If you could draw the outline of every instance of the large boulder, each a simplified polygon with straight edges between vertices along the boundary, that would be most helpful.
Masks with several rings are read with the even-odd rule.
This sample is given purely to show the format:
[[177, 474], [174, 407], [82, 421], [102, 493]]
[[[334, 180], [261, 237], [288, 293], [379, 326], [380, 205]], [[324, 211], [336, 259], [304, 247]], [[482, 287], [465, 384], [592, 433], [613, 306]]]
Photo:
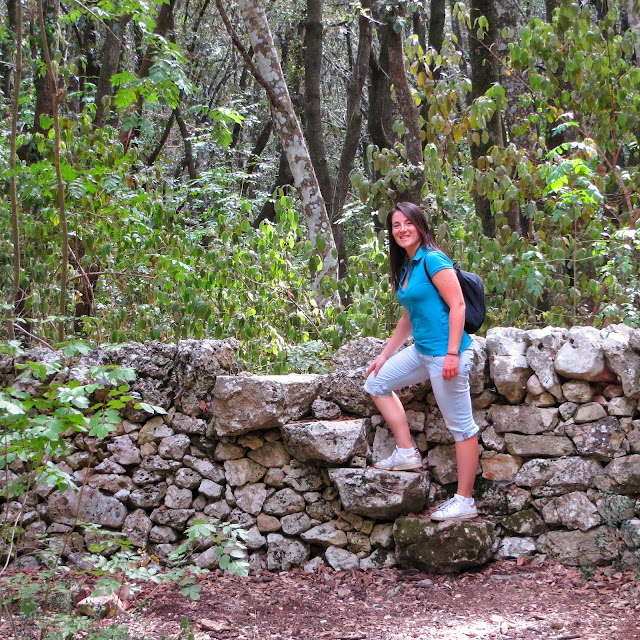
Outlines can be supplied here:
[[394, 527], [394, 536], [396, 544], [396, 559], [403, 568], [417, 569], [431, 573], [452, 573], [487, 563], [492, 557], [492, 551], [495, 539], [495, 529], [491, 523], [483, 521], [466, 521], [458, 523], [452, 520], [438, 523], [414, 517], [407, 517], [396, 520]]
[[533, 459], [524, 464], [516, 476], [515, 481], [517, 486], [530, 488], [532, 494], [536, 496], [546, 496], [550, 497], [563, 494], [572, 491], [583, 491], [593, 486], [595, 480], [602, 472], [602, 467], [598, 461], [588, 458], [583, 458], [575, 456], [557, 459]]
[[617, 379], [607, 367], [602, 349], [602, 337], [599, 330], [592, 327], [572, 327], [567, 334], [567, 340], [558, 352], [554, 364], [555, 369], [558, 374], [569, 379], [579, 379], [594, 382], [612, 382]]
[[263, 376], [252, 375], [244, 377], [226, 376], [217, 376], [212, 407], [213, 416], [212, 423], [218, 436], [245, 434], [249, 432], [281, 426], [292, 420], [297, 420], [310, 412], [311, 406], [318, 393], [323, 376], [313, 375], [290, 374]]
[[608, 335], [602, 344], [602, 349], [608, 366], [619, 378], [622, 384], [624, 395], [629, 398], [640, 399], [640, 354], [630, 346], [630, 339], [633, 333], [632, 329], [624, 325], [607, 326]]
[[528, 435], [533, 435], [552, 431], [559, 422], [558, 410], [554, 408], [541, 408], [529, 405], [520, 405], [516, 406], [506, 405], [494, 405], [491, 409], [491, 416], [494, 430], [499, 434], [510, 432], [515, 432]]
[[362, 367], [354, 370], [338, 370], [327, 376], [322, 389], [322, 398], [338, 405], [344, 412], [361, 416], [372, 416], [379, 412], [370, 395], [364, 389], [366, 368]]
[[123, 524], [127, 515], [127, 508], [117, 499], [103, 494], [97, 489], [90, 486], [85, 486], [82, 491], [76, 492], [70, 489], [63, 492], [56, 491], [49, 496], [46, 507], [46, 516], [49, 521], [70, 525], [74, 525], [78, 521], [88, 522], [114, 529], [119, 529]]
[[298, 460], [305, 462], [313, 461], [335, 465], [344, 464], [356, 455], [368, 457], [369, 453], [369, 447], [367, 437], [367, 421], [363, 419], [355, 420], [331, 421], [297, 422], [284, 425], [281, 429], [285, 445], [290, 454]]
[[575, 566], [596, 566], [610, 564], [618, 555], [616, 538], [611, 529], [606, 526], [602, 526], [585, 532], [581, 531], [552, 531], [539, 537], [538, 542], [539, 550], [547, 554], [553, 559], [563, 564]]
[[542, 514], [545, 522], [550, 525], [561, 525], [569, 529], [578, 529], [586, 531], [595, 527], [602, 523], [602, 519], [596, 507], [583, 492], [572, 492], [549, 500], [542, 509]]
[[518, 404], [525, 398], [527, 381], [533, 372], [527, 361], [526, 352], [528, 345], [528, 339], [525, 331], [515, 328], [492, 328], [487, 332], [486, 345], [489, 358], [490, 374], [498, 392], [512, 404]]
[[350, 341], [341, 346], [331, 360], [332, 368], [332, 372], [343, 371], [350, 371], [361, 368], [367, 368], [382, 351], [387, 341], [372, 337], [365, 337]]
[[383, 520], [390, 520], [402, 514], [413, 512], [419, 512], [424, 508], [428, 489], [428, 482], [425, 474], [399, 471], [385, 471], [373, 469], [334, 469], [329, 471], [330, 478], [337, 486], [344, 510], [363, 516]]
[[267, 537], [267, 568], [271, 571], [287, 571], [293, 567], [302, 565], [309, 557], [309, 549], [308, 545], [296, 540], [288, 538], [277, 533], [270, 533]]
[[554, 362], [558, 352], [566, 339], [566, 330], [561, 328], [545, 327], [546, 328], [527, 331], [527, 336], [530, 343], [526, 353], [527, 362], [536, 374], [543, 388], [553, 395], [557, 401], [561, 401], [563, 397], [561, 382], [554, 368]]
[[628, 444], [625, 440], [625, 433], [618, 419], [614, 417], [608, 417], [595, 422], [569, 425], [565, 427], [565, 432], [573, 441], [578, 452], [582, 455], [594, 457], [599, 460], [608, 461], [615, 457], [625, 455]]

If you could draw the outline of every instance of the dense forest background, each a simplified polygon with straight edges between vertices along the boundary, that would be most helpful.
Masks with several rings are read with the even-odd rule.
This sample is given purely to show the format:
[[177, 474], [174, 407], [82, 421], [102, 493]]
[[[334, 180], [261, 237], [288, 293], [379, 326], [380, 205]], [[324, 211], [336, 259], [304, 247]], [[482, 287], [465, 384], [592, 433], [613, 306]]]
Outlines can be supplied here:
[[443, 250], [485, 278], [489, 307], [488, 324], [518, 326], [625, 323], [640, 325], [640, 199], [640, 8], [638, 0], [466, 0], [263, 1], [259, 0], [9, 0], [0, 7], [0, 261], [1, 339], [33, 346], [81, 339], [103, 344], [130, 340], [238, 337], [244, 362], [255, 371], [322, 370], [324, 357], [348, 338], [363, 335], [386, 336], [400, 313], [388, 282], [383, 222], [394, 201], [419, 200], [428, 212]]

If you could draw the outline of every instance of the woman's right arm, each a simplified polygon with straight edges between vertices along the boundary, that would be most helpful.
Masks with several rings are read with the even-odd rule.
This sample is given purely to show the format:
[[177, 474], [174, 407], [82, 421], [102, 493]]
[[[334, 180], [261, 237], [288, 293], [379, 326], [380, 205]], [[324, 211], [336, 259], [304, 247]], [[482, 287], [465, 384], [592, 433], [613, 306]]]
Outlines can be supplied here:
[[407, 309], [405, 309], [397, 324], [395, 329], [391, 337], [380, 354], [369, 367], [364, 377], [368, 377], [373, 370], [376, 377], [380, 369], [384, 364], [404, 343], [411, 334], [412, 329]]

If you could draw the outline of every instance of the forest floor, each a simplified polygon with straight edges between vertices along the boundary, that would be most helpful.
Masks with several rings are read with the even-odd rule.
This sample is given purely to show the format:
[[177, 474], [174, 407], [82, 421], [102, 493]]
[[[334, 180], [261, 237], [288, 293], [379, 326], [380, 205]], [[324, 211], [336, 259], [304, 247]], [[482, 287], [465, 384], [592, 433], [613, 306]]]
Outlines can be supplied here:
[[[158, 585], [141, 583], [126, 603], [127, 612], [98, 622], [105, 634], [87, 636], [85, 631], [74, 634], [73, 639], [104, 637], [143, 640], [461, 640], [473, 639], [496, 640], [640, 640], [640, 575], [632, 572], [618, 572], [609, 567], [586, 573], [552, 563], [534, 564], [501, 561], [457, 575], [435, 575], [397, 569], [335, 572], [324, 568], [313, 575], [296, 570], [279, 574], [264, 573], [246, 578], [214, 572], [198, 578], [202, 595], [196, 602], [181, 594], [177, 583]], [[40, 637], [33, 625], [28, 633], [12, 633], [5, 617], [0, 615], [0, 640], [18, 637], [22, 640]], [[81, 575], [73, 576], [81, 597], [88, 595], [95, 578]], [[111, 625], [121, 625], [121, 635], [112, 635], [105, 629]]]
[[[154, 595], [138, 593], [131, 605], [147, 602], [127, 623], [132, 637], [207, 640], [316, 640], [464, 640], [468, 639], [523, 640], [535, 639], [556, 640], [628, 640], [640, 638], [640, 576], [631, 572], [617, 572], [611, 568], [599, 569], [586, 576], [578, 570], [551, 563], [541, 565], [501, 561], [477, 570], [455, 575], [438, 576], [399, 569], [335, 572], [326, 569], [312, 575], [295, 571], [242, 578], [212, 573], [201, 579], [201, 599], [193, 602], [180, 595], [178, 587], [170, 585], [156, 586]], [[192, 635], [179, 636], [182, 618], [188, 618]]]

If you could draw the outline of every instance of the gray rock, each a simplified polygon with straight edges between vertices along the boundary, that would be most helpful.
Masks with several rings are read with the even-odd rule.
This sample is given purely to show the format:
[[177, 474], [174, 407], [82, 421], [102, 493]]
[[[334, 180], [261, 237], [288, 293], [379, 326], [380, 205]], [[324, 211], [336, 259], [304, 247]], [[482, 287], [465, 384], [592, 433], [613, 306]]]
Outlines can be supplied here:
[[496, 554], [498, 558], [514, 558], [527, 557], [533, 555], [537, 550], [535, 539], [530, 537], [513, 537], [505, 536], [501, 541]]
[[157, 455], [146, 457], [142, 460], [141, 467], [142, 469], [148, 471], [162, 473], [177, 471], [182, 466], [179, 460], [166, 460]]
[[248, 457], [263, 466], [269, 469], [276, 468], [280, 468], [288, 464], [290, 460], [290, 456], [281, 442], [268, 442], [249, 452]]
[[266, 486], [262, 483], [243, 485], [234, 491], [237, 506], [248, 514], [254, 515], [258, 515], [261, 511], [268, 494]]
[[94, 467], [93, 472], [103, 474], [117, 474], [119, 475], [126, 474], [126, 469], [122, 466], [110, 458], [105, 458], [101, 463]]
[[244, 457], [245, 452], [245, 448], [236, 444], [232, 443], [218, 442], [214, 454], [214, 460], [221, 462], [229, 460], [236, 460]]
[[347, 536], [345, 532], [335, 527], [337, 523], [329, 521], [318, 525], [300, 534], [300, 536], [304, 542], [311, 544], [315, 544], [326, 547], [332, 546], [343, 547], [347, 546]]
[[583, 455], [593, 457], [599, 460], [608, 461], [617, 456], [624, 455], [626, 451], [625, 434], [618, 419], [613, 417], [606, 417], [595, 422], [571, 425], [567, 425], [565, 431], [568, 436], [572, 438], [578, 452]]
[[168, 486], [168, 489], [165, 498], [165, 504], [168, 508], [175, 509], [188, 509], [192, 506], [193, 498], [192, 492], [188, 489], [182, 489], [175, 485]]
[[216, 547], [209, 547], [203, 552], [193, 556], [193, 563], [199, 568], [211, 570], [218, 568], [220, 559], [216, 552]]
[[419, 512], [424, 508], [427, 492], [427, 478], [421, 473], [383, 471], [374, 469], [334, 469], [329, 471], [330, 478], [336, 484], [344, 510], [366, 517], [381, 519], [391, 519], [403, 513]]
[[330, 546], [325, 553], [325, 557], [328, 564], [336, 571], [344, 571], [357, 568], [359, 566], [360, 562], [357, 555], [345, 549], [334, 546]]
[[473, 334], [471, 347], [472, 351], [472, 364], [469, 376], [470, 391], [472, 395], [477, 395], [482, 394], [489, 381], [489, 363], [485, 338]]
[[179, 487], [186, 489], [194, 489], [199, 486], [202, 481], [202, 476], [193, 469], [186, 468], [182, 468], [177, 471], [175, 478], [175, 484]]
[[[583, 380], [594, 382], [615, 382], [615, 376], [607, 369], [602, 348], [602, 338], [600, 332], [592, 327], [572, 327], [567, 334], [567, 340], [557, 353], [554, 365], [556, 372], [565, 378]], [[565, 398], [573, 401], [572, 397], [567, 396], [565, 391]]]
[[158, 450], [159, 456], [165, 459], [182, 460], [188, 451], [191, 443], [190, 437], [185, 434], [178, 434], [161, 439]]
[[204, 435], [206, 430], [206, 423], [203, 419], [197, 418], [191, 415], [188, 415], [175, 411], [169, 413], [169, 420], [171, 425], [176, 432], [194, 435]]
[[575, 402], [564, 402], [558, 409], [558, 411], [562, 420], [566, 421], [572, 418], [578, 406]]
[[273, 468], [269, 469], [263, 479], [264, 482], [267, 486], [279, 489], [284, 487], [284, 483], [285, 475], [284, 471], [280, 468]]
[[239, 378], [227, 376], [219, 376], [216, 380], [212, 410], [214, 415], [213, 424], [216, 432], [219, 436], [244, 434], [253, 431], [281, 426], [292, 420], [297, 420], [309, 412], [313, 401], [318, 394], [322, 376], [290, 374], [281, 376], [250, 376]]
[[312, 403], [312, 413], [315, 418], [319, 420], [335, 420], [341, 416], [341, 409], [336, 403], [318, 398]]
[[129, 498], [131, 505], [137, 508], [142, 508], [157, 507], [161, 505], [167, 492], [167, 487], [166, 483], [160, 483], [156, 485], [149, 485], [133, 490], [130, 495]]
[[494, 429], [493, 425], [491, 425], [481, 433], [481, 441], [484, 447], [498, 452], [504, 452], [506, 449], [503, 436], [499, 435]]
[[581, 492], [572, 492], [552, 499], [542, 508], [542, 514], [546, 523], [553, 525], [562, 525], [569, 529], [578, 529], [586, 531], [595, 527], [601, 524], [602, 520], [595, 505], [590, 501], [585, 493]]
[[635, 415], [638, 405], [638, 401], [634, 399], [626, 397], [614, 397], [609, 400], [607, 410], [610, 416], [628, 417], [632, 417]]
[[371, 337], [367, 337], [357, 339], [344, 343], [338, 350], [332, 359], [332, 371], [350, 371], [359, 368], [368, 368], [369, 364], [378, 356], [385, 346], [387, 341]]
[[[454, 443], [453, 437], [447, 428], [443, 418], [439, 410], [434, 407], [427, 415], [424, 424], [424, 428], [427, 441], [431, 443], [444, 444], [446, 445]], [[393, 437], [389, 431], [389, 435], [393, 438]], [[393, 442], [395, 447], [395, 439]]]
[[160, 439], [174, 435], [173, 429], [165, 423], [162, 417], [154, 417], [146, 423], [140, 430], [138, 436], [138, 445], [154, 442], [158, 442]]
[[563, 396], [560, 380], [554, 368], [554, 362], [559, 350], [566, 339], [566, 329], [546, 327], [542, 329], [528, 331], [527, 336], [531, 346], [528, 347], [526, 354], [528, 364], [534, 371], [542, 387], [552, 394], [556, 400], [561, 401]]
[[134, 490], [134, 485], [131, 479], [127, 476], [116, 474], [96, 474], [89, 477], [87, 484], [92, 487], [106, 491], [110, 493], [114, 494], [124, 489], [130, 491]]
[[522, 466], [515, 479], [516, 486], [525, 487], [530, 487], [533, 496], [554, 496], [566, 493], [570, 491], [583, 491], [593, 486], [595, 479], [603, 472], [600, 463], [595, 460], [573, 456], [559, 459], [534, 459], [527, 462]]
[[107, 449], [111, 452], [113, 460], [119, 464], [125, 466], [135, 464], [139, 464], [141, 461], [141, 457], [140, 450], [135, 446], [128, 435], [114, 437], [112, 442], [107, 445]]
[[309, 517], [306, 513], [302, 512], [287, 515], [281, 518], [279, 525], [281, 524], [282, 530], [285, 534], [292, 536], [297, 536], [320, 524], [320, 521]]
[[243, 458], [238, 460], [231, 460], [224, 463], [225, 474], [227, 482], [230, 486], [241, 486], [249, 483], [253, 484], [259, 482], [267, 472], [266, 468], [247, 458]]
[[267, 543], [268, 547], [267, 556], [267, 568], [271, 571], [286, 571], [290, 569], [294, 566], [299, 566], [305, 563], [309, 557], [309, 547], [300, 541], [287, 538], [277, 533], [270, 533], [267, 537]]
[[435, 481], [443, 485], [457, 481], [457, 467], [456, 460], [455, 445], [438, 445], [429, 450], [427, 457], [427, 467], [432, 474]]
[[526, 352], [528, 345], [527, 333], [519, 329], [509, 327], [507, 328], [492, 328], [487, 332], [486, 343], [487, 352], [489, 357], [490, 375], [495, 384], [498, 393], [503, 396], [512, 404], [518, 404], [523, 400], [526, 394], [526, 382], [533, 372], [527, 361]]
[[299, 494], [288, 487], [277, 492], [272, 496], [266, 500], [263, 506], [263, 510], [267, 515], [280, 516], [284, 516], [295, 513], [304, 511], [305, 507], [305, 499]]
[[552, 531], [539, 537], [538, 542], [539, 549], [555, 560], [563, 564], [575, 566], [597, 566], [609, 564], [617, 558], [617, 548], [615, 536], [608, 527], [603, 526], [586, 532], [578, 531]]
[[366, 367], [344, 371], [337, 371], [327, 376], [323, 384], [321, 394], [322, 398], [338, 405], [343, 412], [368, 417], [375, 415], [379, 412], [370, 395], [364, 391]]
[[349, 531], [347, 534], [347, 549], [353, 553], [357, 554], [359, 558], [371, 553], [372, 546], [368, 535], [358, 531]]
[[304, 492], [317, 491], [325, 486], [325, 482], [320, 473], [319, 469], [310, 465], [303, 465], [290, 471], [283, 480], [283, 484], [297, 491]]
[[224, 492], [224, 487], [221, 485], [216, 483], [206, 478], [202, 480], [197, 491], [208, 498], [216, 500], [222, 496]]
[[452, 573], [487, 563], [491, 559], [495, 536], [494, 526], [490, 522], [478, 521], [466, 521], [458, 524], [452, 520], [438, 523], [411, 517], [397, 519], [394, 526], [394, 536], [396, 543], [396, 559], [403, 568], [417, 569], [431, 573]]
[[330, 521], [340, 514], [340, 500], [328, 500], [322, 499], [307, 506], [306, 509], [307, 514], [313, 519], [322, 522]]
[[571, 455], [575, 453], [575, 449], [571, 441], [567, 438], [548, 435], [534, 435], [530, 436], [511, 433], [506, 433], [504, 437], [507, 451], [513, 455], [525, 456], [530, 457], [534, 456], [541, 457], [558, 457]]
[[557, 408], [540, 408], [527, 405], [516, 406], [502, 405], [494, 405], [491, 409], [491, 415], [493, 426], [496, 432], [500, 434], [508, 432], [515, 432], [530, 435], [540, 434], [546, 432], [552, 431], [558, 423], [559, 419]]
[[187, 522], [196, 511], [192, 509], [174, 509], [161, 507], [152, 511], [150, 518], [154, 523], [161, 525], [166, 525], [183, 532]]
[[228, 518], [231, 512], [229, 504], [224, 500], [220, 500], [207, 504], [203, 511], [206, 515], [215, 519], [223, 521]]
[[386, 549], [390, 549], [394, 547], [393, 530], [393, 524], [375, 524], [373, 527], [370, 537], [371, 544], [375, 547], [380, 547]]
[[163, 480], [165, 474], [158, 472], [154, 471], [150, 471], [142, 468], [138, 468], [134, 473], [132, 479], [134, 484], [139, 485], [155, 484]]
[[115, 498], [104, 495], [99, 490], [86, 485], [82, 491], [77, 493], [70, 489], [64, 492], [55, 491], [48, 498], [46, 506], [46, 516], [50, 521], [73, 525], [78, 521], [94, 523], [110, 528], [117, 529], [121, 528], [127, 515], [127, 510], [123, 504]]
[[535, 509], [527, 509], [509, 515], [501, 519], [500, 524], [508, 531], [520, 535], [537, 536], [543, 533], [547, 528], [544, 521]]
[[589, 494], [590, 499], [595, 503], [599, 513], [606, 524], [614, 526], [625, 520], [633, 518], [635, 513], [635, 501], [632, 497], [614, 495], [592, 491]]
[[343, 464], [356, 455], [367, 456], [369, 452], [367, 437], [366, 420], [357, 420], [301, 422], [290, 423], [283, 426], [282, 431], [285, 445], [290, 454], [300, 461], [307, 462], [312, 461], [333, 464]]
[[570, 380], [562, 385], [563, 394], [566, 400], [571, 402], [580, 404], [589, 402], [593, 396], [593, 388], [589, 382], [578, 380]]
[[601, 475], [595, 478], [594, 485], [602, 491], [627, 495], [632, 495], [640, 493], [640, 455], [636, 454], [632, 454], [625, 457], [615, 459], [607, 465]]
[[603, 406], [595, 402], [589, 402], [578, 407], [573, 416], [574, 422], [578, 424], [593, 422], [607, 416], [607, 412]]
[[640, 519], [631, 519], [623, 522], [620, 527], [621, 538], [623, 543], [628, 547], [632, 549], [640, 548]]
[[216, 465], [209, 460], [186, 455], [182, 460], [185, 466], [196, 471], [203, 477], [218, 483], [224, 481], [225, 477], [224, 471], [221, 466]]
[[178, 535], [171, 527], [162, 525], [157, 525], [152, 527], [149, 534], [149, 540], [154, 543], [162, 544], [166, 544], [178, 541]]
[[609, 332], [602, 345], [602, 349], [608, 367], [617, 375], [621, 382], [625, 396], [634, 399], [640, 398], [640, 354], [630, 346], [630, 340], [633, 329], [624, 325], [614, 325], [606, 328]]
[[374, 550], [372, 554], [369, 556], [360, 560], [360, 569], [380, 569], [393, 567], [396, 563], [395, 557], [395, 553], [396, 552], [379, 548]]

